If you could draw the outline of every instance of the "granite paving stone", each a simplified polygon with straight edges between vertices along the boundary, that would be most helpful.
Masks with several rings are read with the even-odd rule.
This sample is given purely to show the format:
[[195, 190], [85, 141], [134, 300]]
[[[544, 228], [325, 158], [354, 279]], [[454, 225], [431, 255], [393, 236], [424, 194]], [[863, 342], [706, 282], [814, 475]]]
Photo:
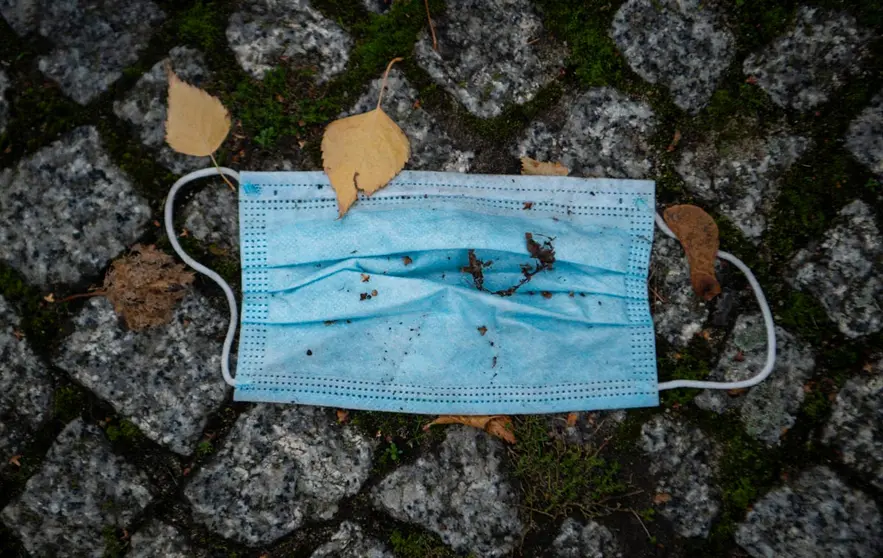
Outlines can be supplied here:
[[631, 68], [647, 82], [664, 84], [670, 91], [676, 105], [689, 112], [694, 113], [707, 104], [735, 53], [735, 38], [724, 24], [714, 5], [695, 0], [628, 0], [621, 5], [614, 18], [610, 34]]
[[434, 18], [438, 47], [438, 51], [434, 50], [430, 33], [425, 29], [417, 41], [414, 52], [417, 62], [439, 86], [443, 87], [473, 115], [483, 118], [498, 117], [508, 106], [524, 104], [532, 99], [547, 85], [556, 78], [562, 68], [566, 50], [546, 35], [541, 19], [528, 0], [449, 0], [443, 15]]
[[459, 552], [471, 552], [478, 558], [496, 558], [506, 556], [515, 548], [523, 527], [518, 511], [518, 497], [502, 469], [503, 447], [501, 442], [477, 429], [457, 426], [449, 428], [437, 454], [420, 458], [413, 464], [400, 467], [384, 478], [371, 493], [375, 507], [401, 521], [419, 524], [439, 535], [444, 542]]
[[24, 492], [0, 512], [0, 519], [20, 537], [26, 549], [34, 556], [80, 557], [85, 556], [99, 558], [104, 555], [105, 545], [104, 534], [106, 529], [113, 530], [127, 526], [152, 500], [151, 489], [146, 475], [112, 452], [102, 430], [77, 418], [64, 428], [49, 451], [39, 471], [29, 479]]
[[257, 79], [262, 79], [272, 69], [283, 64], [287, 64], [312, 71], [317, 82], [324, 82], [339, 74], [346, 68], [353, 42], [349, 35], [335, 22], [327, 18], [314, 8], [308, 0], [247, 0], [241, 4], [240, 9], [231, 16], [226, 32], [228, 42], [242, 68]]
[[305, 522], [331, 519], [337, 511], [340, 500], [358, 492], [371, 470], [374, 442], [350, 427], [338, 425], [333, 410], [315, 407], [294, 405], [260, 404], [240, 417], [222, 448], [211, 462], [197, 473], [184, 492], [192, 507], [194, 519], [216, 534], [253, 546], [269, 543], [299, 528]]
[[852, 76], [858, 74], [868, 53], [867, 44], [872, 34], [860, 26], [854, 17], [846, 12], [834, 12], [802, 5], [797, 11], [794, 25], [788, 32], [759, 51], [748, 56], [743, 63], [743, 72], [769, 94], [771, 98], [777, 105], [803, 111], [812, 109], [830, 100], [832, 95], [846, 84]]
[[883, 242], [871, 207], [861, 200], [855, 200], [840, 210], [836, 223], [822, 237], [797, 253], [790, 263], [790, 272], [785, 277], [793, 286], [817, 297], [832, 320], [843, 334], [850, 338], [857, 338], [880, 331], [883, 327], [883, 307], [880, 303], [883, 298]]
[[110, 160], [95, 127], [85, 126], [76, 129], [55, 142], [37, 151], [13, 167], [0, 171], [0, 221], [7, 226], [0, 227], [0, 260], [15, 269], [31, 282], [45, 288], [55, 284], [76, 283], [86, 278], [94, 279], [105, 266], [143, 233], [151, 212], [146, 200], [136, 192], [130, 178]]
[[54, 364], [69, 373], [79, 382], [113, 405], [116, 410], [137, 425], [147, 437], [179, 454], [190, 455], [199, 439], [209, 414], [219, 408], [227, 391], [220, 372], [221, 347], [228, 320], [226, 313], [217, 311], [202, 294], [191, 290], [175, 309], [170, 324], [135, 332], [125, 328], [110, 302], [101, 296], [91, 299], [73, 320], [74, 332], [64, 340]]
[[35, 32], [53, 44], [52, 51], [38, 58], [39, 70], [59, 84], [64, 93], [80, 104], [88, 104], [120, 78], [124, 69], [137, 61], [156, 29], [165, 19], [165, 13], [151, 0], [129, 0], [123, 9], [114, 1], [76, 0], [2, 0], [0, 4], [0, 12], [17, 34], [24, 35]]

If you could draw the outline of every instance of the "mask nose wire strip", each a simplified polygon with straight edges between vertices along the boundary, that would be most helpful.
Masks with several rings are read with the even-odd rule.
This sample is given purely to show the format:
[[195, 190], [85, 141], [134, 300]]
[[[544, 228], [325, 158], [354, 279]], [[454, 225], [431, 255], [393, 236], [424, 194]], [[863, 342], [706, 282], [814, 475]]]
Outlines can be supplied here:
[[172, 247], [181, 259], [192, 268], [208, 277], [222, 289], [227, 299], [230, 315], [230, 321], [224, 342], [221, 360], [221, 370], [224, 381], [231, 386], [242, 385], [231, 376], [229, 368], [230, 354], [236, 331], [238, 320], [238, 310], [234, 294], [230, 286], [214, 271], [201, 264], [189, 256], [180, 245], [174, 230], [173, 213], [175, 196], [182, 187], [195, 180], [216, 175], [219, 171], [225, 175], [239, 182], [239, 174], [234, 170], [223, 167], [219, 169], [209, 168], [195, 171], [182, 177], [172, 186], [167, 197], [164, 208], [164, 218], [165, 230]]
[[[745, 380], [732, 382], [722, 382], [687, 380], [676, 380], [659, 383], [658, 387], [659, 391], [678, 388], [699, 388], [725, 390], [747, 388], [758, 384], [768, 377], [775, 365], [776, 345], [775, 327], [770, 309], [761, 287], [752, 272], [743, 262], [733, 255], [724, 251], [718, 251], [717, 257], [733, 264], [745, 275], [754, 293], [763, 317], [767, 340], [767, 352], [765, 365], [761, 371], [751, 378]], [[654, 216], [656, 224], [664, 234], [672, 238], [677, 238], [658, 213]]]

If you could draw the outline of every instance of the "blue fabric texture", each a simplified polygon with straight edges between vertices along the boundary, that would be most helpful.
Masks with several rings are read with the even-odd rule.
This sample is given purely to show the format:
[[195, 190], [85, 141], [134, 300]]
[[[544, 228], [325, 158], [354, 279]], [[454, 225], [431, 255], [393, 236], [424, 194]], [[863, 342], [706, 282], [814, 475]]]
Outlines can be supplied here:
[[[372, 197], [361, 197], [343, 219], [337, 219], [337, 202], [325, 174], [318, 172], [242, 172], [239, 194], [243, 304], [235, 400], [309, 404], [354, 409], [434, 414], [521, 414], [650, 406], [658, 404], [654, 337], [646, 286], [654, 228], [654, 183], [649, 181], [462, 174], [406, 171]], [[492, 293], [514, 287], [524, 276], [523, 267], [539, 264], [529, 252], [525, 234], [555, 247], [555, 263], [507, 296]], [[470, 250], [483, 263], [483, 291], [468, 271]]]

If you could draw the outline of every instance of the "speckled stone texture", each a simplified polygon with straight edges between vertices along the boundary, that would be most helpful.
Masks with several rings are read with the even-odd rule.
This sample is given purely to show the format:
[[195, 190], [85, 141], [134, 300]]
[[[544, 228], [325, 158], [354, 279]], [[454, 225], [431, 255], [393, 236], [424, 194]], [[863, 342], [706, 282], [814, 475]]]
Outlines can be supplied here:
[[184, 217], [183, 226], [195, 238], [214, 247], [215, 251], [220, 250], [225, 252], [228, 256], [239, 259], [239, 219], [237, 195], [224, 183], [220, 181], [215, 181], [204, 188], [196, 194], [185, 205], [182, 212]]
[[184, 492], [192, 506], [194, 518], [219, 535], [250, 545], [265, 544], [293, 531], [307, 521], [329, 519], [336, 513], [339, 501], [358, 492], [369, 473], [372, 465], [373, 443], [350, 427], [338, 425], [332, 410], [307, 406], [260, 404], [239, 418], [223, 447], [211, 463], [199, 471]]
[[705, 106], [716, 88], [722, 74], [730, 63], [735, 51], [735, 40], [732, 34], [722, 23], [712, 6], [699, 0], [628, 0], [620, 8], [614, 17], [610, 34], [630, 66], [637, 74], [651, 83], [660, 83], [670, 90], [674, 101], [679, 107], [693, 113]]
[[385, 478], [373, 491], [373, 500], [376, 507], [399, 520], [418, 524], [438, 534], [444, 542], [460, 553], [472, 552], [477, 558], [494, 558], [506, 556], [517, 545], [523, 526], [519, 518], [517, 495], [502, 472], [503, 447], [501, 442], [477, 429], [462, 427], [451, 427], [437, 455], [419, 458], [414, 464], [400, 467]]
[[883, 92], [873, 98], [869, 106], [852, 121], [849, 127], [846, 139], [846, 147], [857, 160], [865, 165], [874, 173], [883, 178]]
[[[8, 456], [17, 452], [29, 434], [33, 433], [48, 416], [52, 393], [52, 382], [46, 367], [30, 348], [28, 341], [18, 329], [20, 320], [6, 300], [0, 295], [0, 455]], [[8, 464], [5, 458], [0, 464], [0, 470]]]
[[883, 243], [871, 208], [858, 199], [839, 211], [838, 222], [823, 235], [821, 243], [812, 245], [798, 252], [791, 263], [791, 272], [786, 278], [796, 288], [807, 291], [818, 298], [826, 310], [829, 317], [838, 327], [842, 333], [851, 338], [857, 338], [883, 329], [883, 307], [879, 304], [883, 297]]
[[0, 227], [0, 259], [20, 272], [29, 282], [45, 287], [58, 283], [74, 283], [86, 277], [93, 277], [114, 257], [141, 235], [150, 215], [150, 209], [145, 200], [135, 192], [129, 178], [112, 163], [103, 149], [96, 128], [80, 127], [48, 146], [39, 150], [13, 168], [0, 171], [0, 222], [6, 226]]
[[[399, 70], [393, 69], [390, 73], [383, 99], [383, 109], [402, 129], [410, 140], [411, 152], [406, 168], [416, 170], [427, 170], [464, 173], [469, 171], [475, 153], [457, 149], [448, 135], [435, 119], [418, 104], [418, 94]], [[382, 79], [372, 81], [367, 91], [343, 117], [373, 110], [376, 106]]]
[[340, 526], [337, 532], [332, 536], [330, 541], [322, 545], [313, 552], [310, 558], [394, 558], [393, 554], [379, 541], [365, 535], [362, 528], [358, 525], [345, 520]]
[[757, 243], [767, 227], [767, 216], [774, 207], [780, 188], [779, 180], [809, 147], [809, 139], [781, 132], [775, 132], [766, 137], [743, 137], [731, 142], [712, 137], [698, 145], [686, 149], [676, 167], [676, 171], [683, 179], [688, 190], [732, 221], [750, 241]]
[[648, 176], [653, 168], [650, 141], [657, 122], [650, 106], [643, 102], [632, 100], [614, 89], [605, 87], [592, 89], [574, 98], [568, 96], [546, 116], [530, 124], [522, 136], [514, 152], [516, 156], [527, 156], [541, 161], [560, 162], [569, 168], [573, 176], [627, 178], [642, 178]]
[[387, 13], [392, 4], [393, 0], [362, 0], [362, 3], [367, 10], [373, 13], [380, 14]]
[[773, 490], [753, 505], [744, 522], [740, 524], [735, 534], [736, 542], [754, 558], [786, 557], [817, 558], [876, 558], [883, 549], [883, 539], [880, 534], [883, 524], [879, 510], [868, 496], [847, 486], [827, 467], [816, 467], [801, 474], [795, 481]]
[[168, 83], [165, 66], [169, 62], [179, 78], [200, 88], [209, 76], [202, 53], [189, 47], [176, 47], [170, 51], [167, 58], [155, 64], [150, 71], [143, 75], [122, 100], [115, 102], [113, 106], [115, 114], [132, 125], [137, 132], [142, 143], [149, 148], [157, 150], [156, 161], [176, 173], [180, 174], [212, 165], [209, 157], [194, 157], [176, 153], [165, 144], [165, 122], [167, 114], [167, 97]]
[[[812, 375], [815, 365], [814, 350], [780, 327], [776, 327], [777, 342], [776, 365], [769, 377], [759, 385], [748, 389], [746, 393], [734, 394], [718, 390], [705, 390], [693, 400], [700, 408], [720, 413], [732, 408], [740, 409], [741, 419], [749, 435], [770, 445], [777, 445], [782, 435], [793, 426], [799, 408], [805, 396], [804, 385]], [[755, 376], [764, 366], [766, 358], [766, 334], [761, 313], [740, 316], [737, 320], [732, 334], [717, 365], [708, 378], [712, 381], [740, 381]]]
[[824, 431], [824, 442], [836, 448], [843, 462], [869, 479], [872, 484], [883, 491], [883, 361], [878, 361], [871, 369], [869, 374], [862, 374], [847, 381], [839, 393], [833, 407], [832, 414]]
[[38, 58], [39, 70], [58, 83], [64, 92], [80, 104], [86, 104], [105, 91], [120, 77], [125, 67], [136, 62], [156, 28], [165, 18], [164, 13], [151, 0], [129, 0], [123, 9], [115, 2], [84, 0], [5, 0], [0, 3], [0, 12], [20, 36], [35, 31], [55, 45], [50, 53]]
[[655, 292], [650, 294], [656, 333], [676, 348], [684, 348], [696, 334], [700, 332], [709, 315], [707, 304], [694, 293], [690, 281], [689, 266], [684, 252], [679, 242], [658, 232], [654, 239], [650, 265], [651, 269], [649, 283]]
[[344, 71], [353, 42], [349, 35], [335, 23], [313, 8], [308, 0], [245, 0], [240, 11], [231, 16], [226, 34], [230, 46], [243, 70], [261, 80], [271, 69], [284, 63], [313, 70], [317, 81], [323, 82]]
[[619, 545], [610, 531], [605, 527], [592, 520], [584, 525], [572, 519], [566, 519], [562, 525], [559, 534], [553, 541], [551, 556], [555, 558], [621, 558], [622, 554]]
[[148, 524], [142, 527], [131, 537], [130, 548], [126, 558], [187, 558], [195, 556], [186, 537], [178, 530], [157, 520], [151, 520]]
[[859, 27], [854, 17], [844, 12], [831, 12], [805, 6], [798, 8], [795, 25], [788, 33], [774, 41], [762, 50], [747, 57], [742, 65], [745, 74], [756, 79], [756, 83], [767, 92], [777, 105], [798, 110], [808, 110], [827, 102], [833, 93], [845, 84], [851, 75], [858, 73], [862, 61], [867, 54], [866, 44], [871, 37], [869, 32]]
[[70, 373], [78, 381], [114, 406], [116, 410], [136, 424], [149, 438], [180, 454], [190, 454], [204, 427], [207, 416], [221, 405], [227, 390], [220, 373], [220, 359], [222, 342], [227, 326], [227, 316], [215, 310], [203, 296], [191, 290], [176, 308], [169, 324], [135, 332], [126, 330], [109, 301], [101, 297], [92, 298], [74, 319], [74, 333], [64, 340], [54, 364]]
[[434, 18], [439, 50], [434, 50], [429, 32], [424, 30], [415, 46], [415, 54], [418, 64], [426, 70], [435, 82], [447, 90], [471, 113], [482, 118], [498, 117], [508, 105], [526, 103], [535, 97], [540, 90], [556, 78], [563, 66], [565, 50], [554, 42], [545, 32], [541, 20], [528, 0], [447, 0], [445, 14]]
[[101, 430], [77, 419], [63, 430], [48, 453], [40, 471], [28, 480], [24, 493], [5, 508], [0, 516], [5, 524], [20, 537], [26, 549], [34, 556], [80, 557], [85, 556], [99, 558], [104, 554], [103, 529], [124, 527], [149, 504], [152, 498], [146, 476], [112, 452]]
[[0, 70], [0, 135], [4, 132], [7, 124], [9, 111], [9, 104], [6, 98], [7, 91], [11, 87], [11, 83], [6, 73]]
[[685, 537], [707, 537], [712, 523], [720, 511], [720, 493], [713, 479], [720, 455], [714, 443], [698, 429], [664, 416], [656, 416], [642, 426], [640, 446], [649, 458], [650, 471], [657, 480], [656, 493], [670, 495], [670, 499], [661, 505], [660, 514], [673, 523], [675, 531]]

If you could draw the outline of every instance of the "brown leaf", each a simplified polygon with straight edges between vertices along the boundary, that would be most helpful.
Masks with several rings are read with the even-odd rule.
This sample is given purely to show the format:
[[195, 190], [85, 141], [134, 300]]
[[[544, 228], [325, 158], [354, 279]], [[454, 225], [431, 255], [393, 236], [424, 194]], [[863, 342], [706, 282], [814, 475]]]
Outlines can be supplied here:
[[672, 499], [672, 495], [668, 493], [659, 493], [655, 495], [654, 500], [654, 504], [661, 504], [669, 502]]
[[411, 258], [408, 256], [404, 256], [402, 259], [405, 266], [411, 265], [413, 262], [412, 258]]
[[[408, 138], [397, 124], [381, 109], [379, 98], [377, 108], [371, 111], [339, 119], [329, 124], [324, 133], [321, 146], [324, 170], [338, 198], [339, 217], [343, 217], [357, 198], [357, 190], [363, 190], [368, 196], [383, 187], [401, 171], [410, 156], [410, 146]], [[388, 65], [381, 91], [381, 100], [389, 69], [394, 62], [402, 59], [395, 59]]]
[[20, 468], [21, 464], [20, 459], [24, 456], [20, 455], [14, 455], [7, 461], [11, 464], [15, 465], [15, 466]]
[[336, 412], [338, 423], [342, 423], [340, 424], [346, 423], [349, 417], [349, 412], [348, 410], [338, 409]]
[[485, 326], [481, 326], [477, 328], [477, 329], [481, 336], [484, 336], [487, 332], [487, 327]]
[[112, 303], [117, 314], [123, 318], [130, 329], [139, 330], [167, 323], [171, 320], [175, 304], [184, 297], [187, 291], [185, 287], [194, 281], [194, 274], [186, 270], [184, 265], [176, 263], [172, 257], [150, 246], [135, 245], [132, 249], [132, 253], [114, 262], [107, 274], [104, 283], [105, 296]]
[[567, 415], [566, 424], [568, 427], [572, 427], [576, 425], [578, 418], [578, 413], [576, 412], [572, 412]]
[[166, 123], [166, 141], [173, 150], [188, 155], [200, 157], [212, 155], [219, 148], [226, 138], [231, 128], [231, 121], [229, 113], [220, 100], [200, 89], [184, 82], [168, 67], [168, 113]]
[[567, 176], [570, 170], [560, 162], [541, 162], [525, 156], [520, 158], [522, 165], [522, 175]]
[[370, 275], [362, 273], [361, 276], [361, 282], [369, 282], [370, 280]]
[[484, 430], [492, 435], [502, 439], [513, 445], [516, 441], [512, 428], [513, 429], [511, 418], [505, 415], [483, 416], [455, 416], [441, 416], [424, 426], [423, 429], [428, 430], [432, 425], [449, 424], [462, 424]]
[[704, 211], [700, 208], [692, 205], [676, 205], [664, 210], [664, 220], [680, 241], [687, 255], [690, 269], [691, 281], [695, 293], [705, 300], [710, 300], [720, 293], [721, 289], [715, 275], [714, 264], [719, 245], [718, 228], [713, 219]]
[[681, 139], [681, 132], [676, 129], [674, 133], [672, 141], [667, 148], [667, 152], [673, 152], [676, 148], [678, 144]]
[[53, 293], [49, 293], [49, 294], [43, 297], [43, 300], [49, 303], [55, 303], [56, 301]]

